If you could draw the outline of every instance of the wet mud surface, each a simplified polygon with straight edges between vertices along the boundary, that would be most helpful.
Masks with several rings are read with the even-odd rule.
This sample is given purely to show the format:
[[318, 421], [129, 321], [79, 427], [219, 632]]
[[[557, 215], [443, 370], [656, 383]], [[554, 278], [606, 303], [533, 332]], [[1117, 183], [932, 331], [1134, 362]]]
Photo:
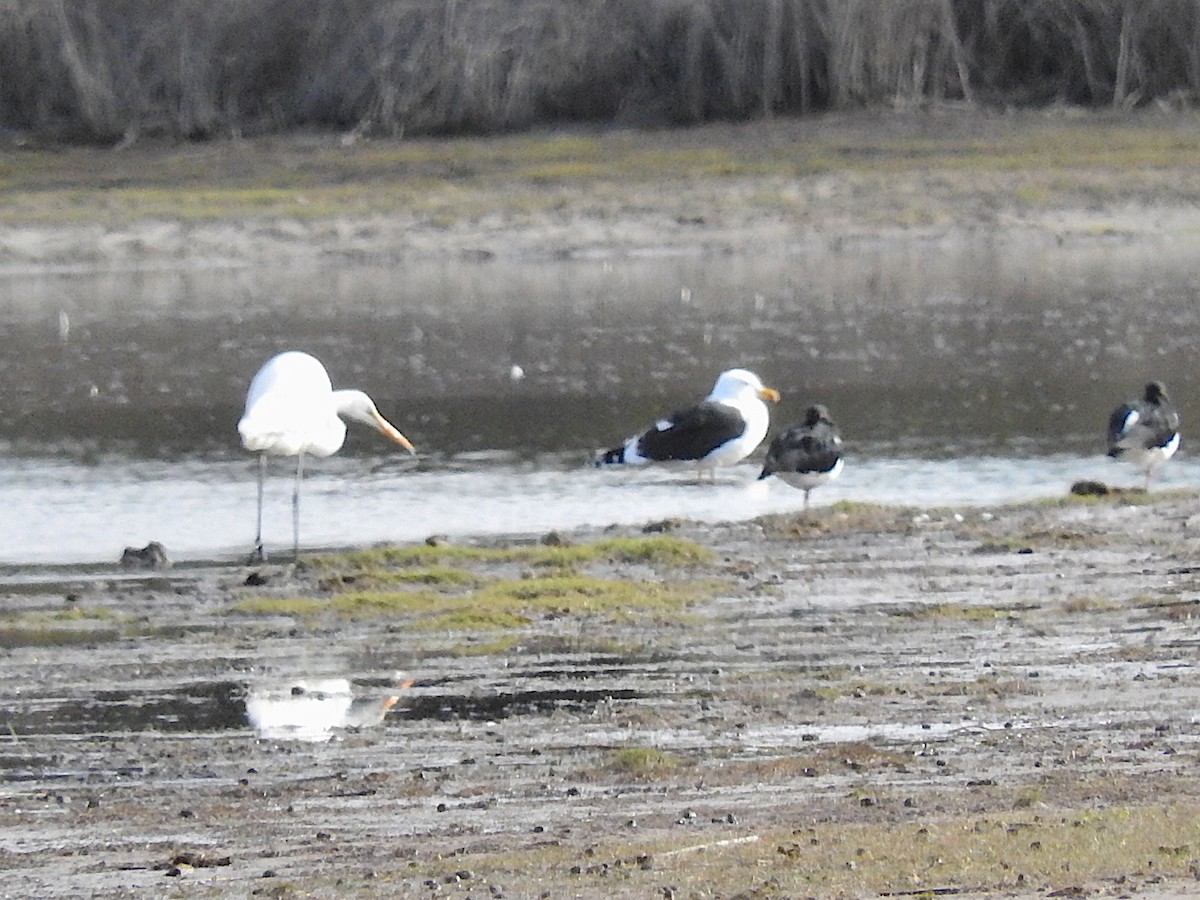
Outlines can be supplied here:
[[[166, 896], [741, 897], [914, 895], [923, 891], [992, 896], [1187, 896], [1200, 850], [1176, 823], [1199, 809], [1197, 698], [1197, 497], [1173, 493], [1134, 505], [1122, 499], [953, 511], [841, 506], [729, 525], [660, 524], [661, 529], [713, 551], [707, 562], [671, 567], [608, 560], [588, 565], [590, 576], [697, 586], [696, 598], [681, 609], [534, 613], [515, 629], [417, 629], [400, 617], [248, 612], [245, 599], [330, 596], [315, 568], [212, 566], [144, 573], [68, 572], [57, 580], [5, 587], [0, 635], [0, 862], [5, 896]], [[1105, 809], [1162, 823], [1138, 827], [1150, 850], [1125, 849], [1119, 823], [1104, 821], [1082, 856], [1078, 848], [1035, 854]], [[980, 869], [913, 846], [961, 831], [967, 859], [1018, 841]], [[573, 545], [612, 533], [567, 535]]]

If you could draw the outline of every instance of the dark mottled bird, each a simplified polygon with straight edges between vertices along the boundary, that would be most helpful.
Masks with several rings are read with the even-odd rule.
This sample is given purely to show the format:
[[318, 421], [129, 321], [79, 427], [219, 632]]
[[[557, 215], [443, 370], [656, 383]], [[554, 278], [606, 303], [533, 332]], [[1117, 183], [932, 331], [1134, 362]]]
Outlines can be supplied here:
[[788, 484], [804, 492], [804, 508], [808, 510], [810, 490], [838, 477], [843, 469], [842, 442], [836, 425], [831, 419], [825, 406], [817, 404], [808, 408], [803, 423], [780, 432], [771, 442], [759, 480], [775, 475]]
[[1170, 400], [1162, 382], [1154, 381], [1146, 385], [1143, 395], [1140, 399], [1123, 404], [1113, 411], [1109, 421], [1107, 439], [1109, 456], [1129, 461], [1145, 473], [1145, 490], [1149, 490], [1154, 471], [1175, 453], [1180, 443], [1179, 425], [1180, 417]]
[[778, 402], [778, 392], [763, 385], [758, 376], [746, 369], [727, 370], [719, 376], [710, 394], [702, 401], [676, 411], [661, 419], [644, 432], [629, 438], [621, 445], [604, 453], [596, 462], [597, 466], [660, 463], [692, 463], [701, 471], [714, 475], [716, 468], [735, 464], [752, 452], [765, 437], [769, 423], [769, 411], [764, 401]]

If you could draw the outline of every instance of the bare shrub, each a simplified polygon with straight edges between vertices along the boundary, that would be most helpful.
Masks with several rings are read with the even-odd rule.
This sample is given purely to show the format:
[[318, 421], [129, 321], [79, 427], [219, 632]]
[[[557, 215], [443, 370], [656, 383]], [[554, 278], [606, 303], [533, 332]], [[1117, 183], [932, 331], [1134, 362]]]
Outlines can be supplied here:
[[306, 127], [392, 134], [503, 130], [562, 120], [611, 121], [655, 125], [815, 111], [853, 106], [961, 101], [1009, 105], [1052, 103], [1130, 106], [1162, 98], [1193, 98], [1200, 89], [1200, 5], [1191, 0], [158, 0], [0, 0], [0, 125], [62, 138], [110, 141], [153, 133], [195, 138]]

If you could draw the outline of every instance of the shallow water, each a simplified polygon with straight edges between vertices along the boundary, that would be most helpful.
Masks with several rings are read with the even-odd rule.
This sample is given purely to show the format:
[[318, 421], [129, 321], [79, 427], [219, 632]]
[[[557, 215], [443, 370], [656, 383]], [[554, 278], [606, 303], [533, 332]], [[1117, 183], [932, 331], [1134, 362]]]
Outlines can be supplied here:
[[[803, 497], [780, 483], [757, 483], [752, 461], [722, 475], [717, 486], [699, 485], [686, 473], [593, 471], [585, 464], [591, 453], [643, 427], [665, 410], [703, 395], [720, 369], [745, 364], [783, 392], [772, 429], [799, 420], [804, 407], [817, 399], [829, 405], [847, 440], [849, 460], [841, 481], [813, 493], [815, 504], [841, 500], [939, 505], [990, 503], [1058, 494], [1079, 477], [1137, 485], [1137, 472], [1101, 457], [1106, 414], [1151, 377], [1165, 379], [1185, 419], [1185, 450], [1161, 473], [1161, 486], [1195, 484], [1199, 473], [1186, 451], [1197, 377], [1191, 362], [1199, 321], [1193, 243], [1100, 238], [1063, 245], [1053, 240], [1006, 243], [976, 238], [902, 243], [844, 241], [762, 258], [661, 257], [513, 262], [462, 261], [379, 267], [326, 266], [306, 271], [164, 270], [0, 275], [0, 412], [5, 423], [0, 499], [9, 510], [0, 534], [0, 561], [9, 565], [117, 560], [123, 548], [160, 540], [174, 560], [242, 554], [253, 540], [256, 466], [238, 446], [235, 427], [249, 376], [273, 352], [297, 346], [323, 358], [337, 385], [363, 387], [422, 451], [417, 461], [394, 454], [372, 435], [353, 428], [341, 456], [307, 465], [301, 539], [306, 548], [421, 539], [432, 534], [524, 533], [680, 516], [721, 520], [799, 508]], [[269, 550], [290, 548], [290, 462], [280, 460], [269, 483], [266, 535]]]
[[[302, 499], [302, 545], [313, 548], [419, 541], [431, 535], [542, 534], [551, 530], [618, 523], [638, 525], [677, 516], [715, 522], [802, 509], [802, 494], [777, 481], [756, 481], [757, 469], [748, 463], [720, 475], [714, 486], [681, 472], [596, 470], [552, 458], [519, 463], [492, 462], [478, 467], [424, 470], [331, 459], [306, 475]], [[124, 462], [89, 467], [60, 461], [18, 459], [0, 474], [0, 491], [15, 526], [6, 537], [0, 564], [117, 561], [124, 546], [141, 547], [153, 539], [163, 543], [173, 560], [246, 556], [254, 541], [256, 465], [243, 461]], [[844, 500], [896, 504], [967, 506], [1062, 495], [1073, 480], [1084, 478], [1139, 484], [1136, 472], [1106, 458], [1061, 454], [1026, 458], [982, 456], [943, 459], [850, 457], [843, 479], [813, 492], [813, 507]], [[291, 558], [291, 476], [282, 474], [269, 480], [264, 528], [268, 554]], [[1167, 466], [1157, 484], [1164, 487], [1200, 484], [1200, 464], [1186, 457]]]

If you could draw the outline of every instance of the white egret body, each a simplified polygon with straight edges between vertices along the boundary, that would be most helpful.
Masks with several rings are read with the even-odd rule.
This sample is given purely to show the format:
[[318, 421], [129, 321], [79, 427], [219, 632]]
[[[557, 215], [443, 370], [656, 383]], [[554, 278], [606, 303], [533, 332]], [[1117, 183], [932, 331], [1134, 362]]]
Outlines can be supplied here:
[[415, 452], [409, 440], [381, 415], [368, 395], [358, 390], [334, 390], [324, 366], [315, 358], [303, 352], [289, 351], [273, 357], [254, 375], [247, 393], [245, 411], [237, 426], [244, 447], [260, 454], [258, 494], [258, 523], [255, 554], [260, 559], [265, 558], [262, 541], [263, 484], [268, 456], [297, 456], [297, 465], [293, 501], [293, 523], [294, 553], [299, 554], [299, 497], [304, 455], [327, 457], [337, 452], [343, 444], [346, 432], [345, 419], [368, 425], [410, 452]]

